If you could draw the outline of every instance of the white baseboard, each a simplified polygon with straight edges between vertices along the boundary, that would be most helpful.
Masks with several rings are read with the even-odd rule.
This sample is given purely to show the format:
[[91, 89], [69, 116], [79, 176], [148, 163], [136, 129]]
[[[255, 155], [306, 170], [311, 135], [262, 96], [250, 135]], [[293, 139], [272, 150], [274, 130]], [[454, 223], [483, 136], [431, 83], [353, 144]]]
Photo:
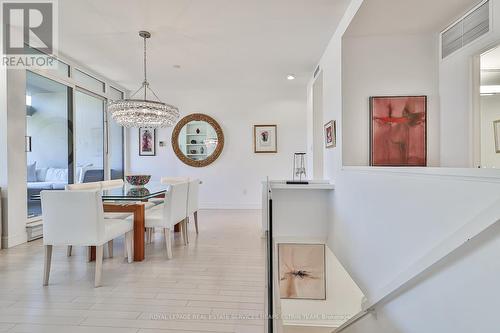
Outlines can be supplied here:
[[24, 233], [16, 235], [6, 236], [2, 236], [2, 248], [7, 249], [5, 248], [10, 248], [27, 242], [27, 234], [25, 231]]
[[200, 203], [200, 209], [215, 209], [236, 210], [260, 210], [261, 208], [261, 203], [211, 203], [204, 202]]

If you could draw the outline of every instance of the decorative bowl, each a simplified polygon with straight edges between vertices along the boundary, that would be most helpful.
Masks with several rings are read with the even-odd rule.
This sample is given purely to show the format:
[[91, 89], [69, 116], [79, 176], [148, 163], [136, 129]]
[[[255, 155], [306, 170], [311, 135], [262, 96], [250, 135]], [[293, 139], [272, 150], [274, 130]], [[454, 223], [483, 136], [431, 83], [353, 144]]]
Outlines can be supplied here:
[[127, 177], [126, 175], [126, 180], [130, 185], [135, 186], [143, 186], [147, 184], [150, 180], [151, 179], [151, 175], [128, 175]]

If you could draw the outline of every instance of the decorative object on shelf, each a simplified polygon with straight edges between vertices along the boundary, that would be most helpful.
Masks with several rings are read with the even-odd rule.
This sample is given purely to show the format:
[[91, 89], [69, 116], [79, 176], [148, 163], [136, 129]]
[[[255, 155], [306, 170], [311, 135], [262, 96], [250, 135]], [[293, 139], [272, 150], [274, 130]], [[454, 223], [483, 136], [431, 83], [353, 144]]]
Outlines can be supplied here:
[[190, 150], [191, 155], [192, 154], [196, 154], [198, 152], [195, 150]]
[[[147, 80], [146, 44], [146, 40], [152, 36], [148, 31], [140, 31], [139, 36], [144, 39], [144, 80], [140, 88], [128, 99], [112, 101], [108, 103], [108, 110], [111, 114], [112, 118], [120, 125], [124, 127], [147, 127], [151, 128], [168, 127], [173, 126], [179, 118], [179, 111], [177, 107], [161, 102], [155, 92], [150, 88], [150, 84]], [[136, 94], [143, 89], [143, 99], [133, 99]], [[150, 91], [157, 101], [147, 99], [147, 92]]]
[[[193, 167], [204, 167], [214, 162], [220, 155], [224, 146], [224, 136], [221, 126], [211, 117], [207, 115], [198, 113], [189, 115], [183, 118], [178, 122], [173, 131], [171, 140], [173, 149], [178, 158], [184, 163]], [[193, 141], [192, 136], [198, 129], [200, 134], [196, 134], [197, 150], [194, 151], [201, 153], [192, 154], [189, 145]]]
[[125, 178], [128, 183], [133, 186], [143, 186], [147, 184], [150, 180], [151, 179], [151, 175], [127, 175]]
[[277, 125], [254, 125], [254, 153], [277, 153]]
[[301, 299], [322, 300], [326, 299], [325, 253], [325, 246], [322, 244], [298, 244], [280, 243], [278, 246], [278, 261], [280, 284], [280, 297], [283, 299]]
[[200, 130], [198, 127], [196, 130], [196, 134], [200, 134]]
[[500, 153], [500, 120], [497, 120], [493, 122], [494, 130], [495, 148], [496, 153]]
[[155, 156], [156, 154], [156, 131], [155, 129], [147, 128], [140, 128], [139, 131], [139, 156]]
[[334, 120], [330, 121], [324, 125], [325, 144], [325, 148], [335, 148], [336, 146], [336, 122], [337, 121]]
[[195, 140], [191, 140], [191, 142], [189, 143], [193, 144], [197, 144], [197, 141]]
[[292, 181], [288, 181], [285, 183], [290, 184], [296, 184], [305, 185], [309, 184], [309, 182], [305, 180], [307, 175], [306, 170], [306, 163], [305, 159], [306, 153], [299, 152], [294, 154], [293, 169], [293, 179]]
[[370, 97], [370, 165], [375, 166], [427, 166], [427, 96], [395, 96], [383, 97]]

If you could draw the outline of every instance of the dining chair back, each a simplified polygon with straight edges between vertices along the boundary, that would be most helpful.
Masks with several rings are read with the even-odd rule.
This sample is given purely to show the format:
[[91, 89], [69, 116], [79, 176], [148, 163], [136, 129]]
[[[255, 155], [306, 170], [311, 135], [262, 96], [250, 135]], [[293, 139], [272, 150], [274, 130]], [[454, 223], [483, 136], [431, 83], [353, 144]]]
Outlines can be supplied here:
[[43, 216], [43, 235], [44, 244], [53, 245], [80, 245], [84, 246], [95, 245], [102, 245], [101, 240], [104, 234], [104, 215], [101, 195], [100, 191], [92, 190], [86, 191], [41, 191], [41, 197]]
[[161, 179], [161, 183], [164, 184], [174, 184], [186, 182], [189, 182], [190, 177], [162, 177]]
[[181, 183], [171, 184], [170, 189], [167, 194], [165, 198], [165, 202], [163, 208], [163, 216], [165, 225], [172, 227], [176, 224], [186, 219], [188, 188], [188, 182]]
[[180, 224], [185, 246], [187, 243], [187, 218], [186, 214], [187, 210], [188, 182], [184, 182], [180, 183], [171, 184], [168, 192], [167, 192], [162, 205], [146, 211], [145, 222], [145, 227], [151, 230], [157, 227], [162, 228], [164, 232], [165, 241], [167, 252], [167, 257], [172, 259], [172, 234], [175, 225]]
[[199, 199], [199, 192], [200, 180], [198, 179], [194, 179], [189, 182], [188, 193], [187, 212], [188, 222], [190, 217], [192, 213], [193, 214], [195, 222], [195, 227], [197, 235], [198, 233], [198, 221]]
[[83, 183], [69, 184], [65, 186], [65, 189], [68, 190], [96, 190], [101, 189], [101, 183], [99, 182], [91, 182], [87, 183]]
[[124, 183], [123, 179], [114, 179], [116, 180], [112, 180], [102, 181], [100, 183], [102, 188], [105, 189], [112, 188], [121, 187], [125, 184]]

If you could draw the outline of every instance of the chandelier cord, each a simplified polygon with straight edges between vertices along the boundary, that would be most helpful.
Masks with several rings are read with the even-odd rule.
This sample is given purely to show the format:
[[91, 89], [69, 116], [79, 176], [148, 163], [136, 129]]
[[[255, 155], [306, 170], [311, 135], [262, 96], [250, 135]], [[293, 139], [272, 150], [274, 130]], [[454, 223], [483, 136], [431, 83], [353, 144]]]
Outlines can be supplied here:
[[144, 36], [144, 75], [144, 80], [143, 84], [144, 88], [144, 100], [148, 99], [147, 98], [147, 90], [146, 88], [148, 87], [147, 74], [147, 59], [146, 40], [146, 36]]

